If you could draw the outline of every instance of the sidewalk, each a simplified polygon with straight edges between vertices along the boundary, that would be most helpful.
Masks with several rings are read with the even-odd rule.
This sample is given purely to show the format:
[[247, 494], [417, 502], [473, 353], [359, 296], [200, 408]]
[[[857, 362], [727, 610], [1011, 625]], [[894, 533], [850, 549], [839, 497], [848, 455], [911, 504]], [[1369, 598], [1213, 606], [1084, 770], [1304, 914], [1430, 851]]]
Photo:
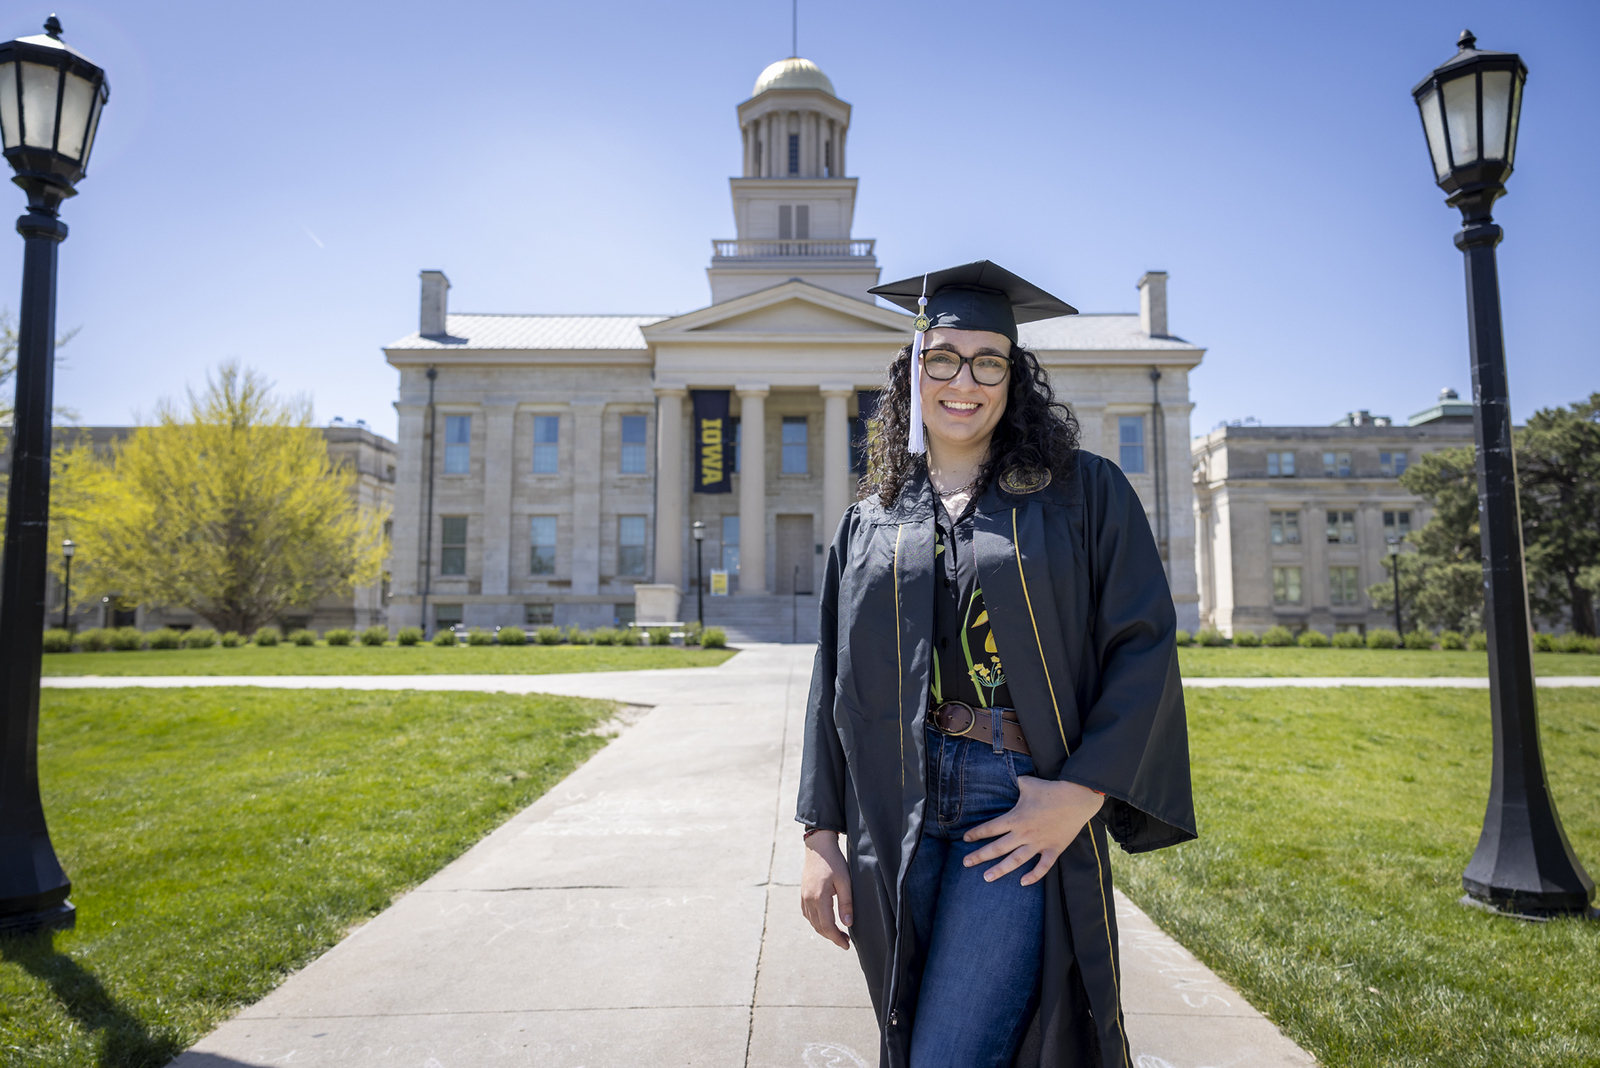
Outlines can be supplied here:
[[[873, 1068], [877, 1035], [856, 961], [812, 933], [797, 910], [801, 839], [792, 818], [811, 651], [801, 646], [754, 646], [719, 668], [512, 678], [405, 677], [397, 686], [551, 692], [655, 705], [652, 711], [558, 786], [431, 879], [177, 1059], [176, 1068], [325, 1064], [439, 1068], [509, 1065], [572, 1068], [703, 1065], [709, 1068]], [[1313, 1065], [1312, 1060], [1119, 894], [1124, 1002], [1136, 1068], [1279, 1068]], [[48, 679], [51, 685], [196, 685], [220, 679]], [[389, 688], [390, 679], [299, 679], [299, 685]], [[226, 684], [289, 685], [281, 678], [249, 678]]]

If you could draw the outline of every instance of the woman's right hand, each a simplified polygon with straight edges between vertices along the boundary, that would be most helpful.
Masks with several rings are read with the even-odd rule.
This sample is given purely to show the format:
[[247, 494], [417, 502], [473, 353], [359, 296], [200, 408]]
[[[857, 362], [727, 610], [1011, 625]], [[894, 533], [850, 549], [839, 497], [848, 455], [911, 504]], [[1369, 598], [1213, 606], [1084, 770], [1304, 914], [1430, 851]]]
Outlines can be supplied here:
[[838, 917], [846, 929], [853, 925], [853, 913], [850, 875], [839, 845], [837, 832], [823, 830], [809, 835], [805, 841], [805, 857], [801, 877], [801, 912], [820, 935], [842, 948], [849, 949], [849, 933], [835, 925], [834, 901], [837, 897]]

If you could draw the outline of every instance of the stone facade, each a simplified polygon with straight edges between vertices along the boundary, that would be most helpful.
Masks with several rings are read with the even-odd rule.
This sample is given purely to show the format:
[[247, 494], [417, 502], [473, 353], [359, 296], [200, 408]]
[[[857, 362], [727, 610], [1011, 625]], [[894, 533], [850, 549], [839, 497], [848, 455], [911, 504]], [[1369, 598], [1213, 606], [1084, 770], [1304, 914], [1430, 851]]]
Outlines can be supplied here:
[[1373, 609], [1365, 589], [1390, 577], [1383, 563], [1390, 540], [1417, 529], [1429, 518], [1428, 506], [1396, 481], [1405, 468], [1427, 452], [1473, 444], [1472, 407], [1447, 390], [1435, 406], [1412, 417], [1407, 426], [1360, 411], [1329, 427], [1223, 426], [1192, 443], [1194, 502], [1201, 622], [1229, 636], [1281, 624], [1296, 632], [1309, 628], [1325, 632], [1395, 626], [1392, 610]]
[[[448, 311], [448, 281], [440, 271], [423, 271], [420, 329], [384, 349], [400, 376], [392, 625], [598, 625], [664, 616], [693, 619], [699, 565], [733, 571], [734, 597], [706, 597], [705, 621], [727, 626], [735, 637], [809, 640], [815, 633], [815, 600], [828, 540], [855, 494], [851, 441], [895, 351], [910, 339], [909, 315], [877, 305], [866, 290], [880, 280], [874, 241], [851, 235], [857, 180], [843, 175], [850, 110], [815, 66], [792, 58], [769, 67], [738, 111], [745, 171], [730, 183], [737, 236], [713, 241], [709, 306], [674, 317], [464, 314]], [[1162, 540], [1181, 621], [1192, 629], [1199, 622], [1190, 481], [1183, 477], [1190, 408], [1187, 376], [1205, 351], [1167, 332], [1166, 274], [1152, 271], [1139, 280], [1140, 313], [1072, 316], [1025, 325], [1020, 332], [1082, 421], [1084, 446], [1124, 462]], [[729, 494], [692, 493], [692, 392], [725, 389], [738, 426], [737, 469]], [[690, 532], [698, 521], [706, 536], [697, 548]]]

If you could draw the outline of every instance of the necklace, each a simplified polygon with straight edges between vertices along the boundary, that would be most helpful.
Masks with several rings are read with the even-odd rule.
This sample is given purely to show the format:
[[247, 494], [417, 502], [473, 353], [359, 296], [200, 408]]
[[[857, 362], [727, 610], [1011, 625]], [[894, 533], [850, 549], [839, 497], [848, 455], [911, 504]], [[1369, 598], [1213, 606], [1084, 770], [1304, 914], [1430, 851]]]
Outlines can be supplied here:
[[961, 486], [948, 490], [939, 490], [935, 487], [937, 492], [941, 499], [945, 499], [966, 493], [970, 493], [974, 489], [977, 478], [976, 475], [972, 480]]

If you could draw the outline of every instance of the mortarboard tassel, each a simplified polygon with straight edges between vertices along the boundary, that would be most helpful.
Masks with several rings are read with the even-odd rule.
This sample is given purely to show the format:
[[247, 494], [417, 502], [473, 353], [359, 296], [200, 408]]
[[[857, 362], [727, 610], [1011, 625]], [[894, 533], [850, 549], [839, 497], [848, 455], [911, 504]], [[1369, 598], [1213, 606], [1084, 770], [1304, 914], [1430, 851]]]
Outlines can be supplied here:
[[918, 301], [919, 313], [914, 322], [915, 329], [911, 357], [910, 380], [910, 423], [908, 437], [908, 452], [914, 456], [926, 451], [920, 390], [924, 336], [931, 323], [926, 315], [927, 298], [926, 294], [927, 278], [925, 273], [923, 281], [923, 291]]

